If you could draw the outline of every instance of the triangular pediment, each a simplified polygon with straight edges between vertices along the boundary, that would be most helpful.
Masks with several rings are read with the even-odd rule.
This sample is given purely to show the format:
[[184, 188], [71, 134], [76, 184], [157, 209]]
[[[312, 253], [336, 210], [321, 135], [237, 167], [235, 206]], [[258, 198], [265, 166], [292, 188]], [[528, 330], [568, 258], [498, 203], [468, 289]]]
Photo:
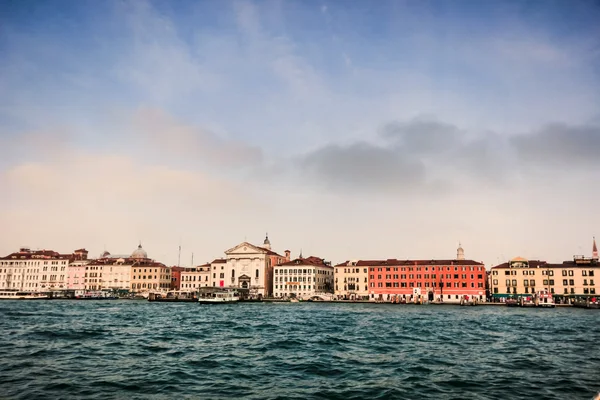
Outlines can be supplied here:
[[230, 249], [225, 251], [225, 255], [236, 254], [266, 254], [267, 250], [256, 246], [251, 244], [247, 242], [243, 242], [238, 245]]

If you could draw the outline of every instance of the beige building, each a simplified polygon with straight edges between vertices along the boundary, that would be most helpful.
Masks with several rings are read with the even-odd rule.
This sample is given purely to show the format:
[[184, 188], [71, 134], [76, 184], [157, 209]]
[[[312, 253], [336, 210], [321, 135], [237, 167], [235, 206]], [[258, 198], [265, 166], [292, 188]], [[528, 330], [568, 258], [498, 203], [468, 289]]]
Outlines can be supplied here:
[[212, 286], [210, 278], [211, 270], [211, 264], [207, 263], [196, 267], [188, 267], [184, 268], [181, 272], [180, 289], [185, 290], [197, 291], [199, 288]]
[[368, 284], [368, 267], [358, 267], [358, 260], [353, 261], [349, 261], [339, 264], [334, 267], [335, 272], [334, 279], [334, 288], [336, 297], [342, 299], [369, 299]]
[[600, 267], [597, 257], [587, 258], [580, 256], [575, 256], [572, 261], [568, 261], [558, 264], [547, 263], [546, 261], [530, 260], [519, 257], [515, 258], [508, 262], [492, 267], [490, 275], [490, 288], [492, 297], [497, 298], [516, 296], [530, 295], [540, 291], [547, 291], [553, 294], [557, 299], [600, 294], [600, 285], [598, 281], [600, 273]]
[[309, 299], [316, 296], [324, 300], [330, 300], [333, 293], [334, 269], [331, 264], [318, 257], [312, 257], [305, 258], [300, 258], [278, 265], [274, 267], [274, 297], [296, 297], [304, 299]]
[[159, 291], [169, 291], [171, 283], [171, 269], [163, 264], [150, 259], [145, 251], [140, 244], [136, 250], [132, 254], [128, 261], [132, 260], [131, 271], [131, 291], [136, 292]]

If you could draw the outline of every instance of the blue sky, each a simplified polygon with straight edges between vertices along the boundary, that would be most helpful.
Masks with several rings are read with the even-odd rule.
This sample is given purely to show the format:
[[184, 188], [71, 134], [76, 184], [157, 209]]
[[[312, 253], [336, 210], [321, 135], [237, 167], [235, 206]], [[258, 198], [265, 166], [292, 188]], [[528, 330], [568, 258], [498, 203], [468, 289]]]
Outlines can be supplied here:
[[[597, 2], [363, 1], [202, 1], [11, 1], [0, 3], [0, 180], [10, 192], [1, 202], [3, 219], [23, 227], [1, 241], [0, 250], [6, 253], [23, 244], [62, 250], [83, 246], [99, 252], [105, 244], [118, 253], [125, 244], [145, 240], [156, 257], [173, 264], [178, 243], [209, 260], [247, 236], [256, 243], [267, 229], [283, 247], [306, 249], [335, 262], [351, 258], [451, 257], [458, 239], [480, 260], [493, 265], [503, 254], [563, 260], [588, 243], [600, 224], [593, 202], [564, 194], [574, 185], [587, 184], [591, 193], [598, 194], [600, 101], [600, 7]], [[545, 227], [542, 237], [514, 235], [511, 220]], [[85, 216], [82, 228], [60, 226], [76, 210]], [[544, 206], [532, 204], [532, 190], [544, 199]], [[64, 188], [62, 197], [47, 196], [52, 187]], [[120, 221], [119, 235], [108, 221]], [[409, 228], [395, 238], [397, 225]], [[423, 244], [434, 230], [434, 244]]]

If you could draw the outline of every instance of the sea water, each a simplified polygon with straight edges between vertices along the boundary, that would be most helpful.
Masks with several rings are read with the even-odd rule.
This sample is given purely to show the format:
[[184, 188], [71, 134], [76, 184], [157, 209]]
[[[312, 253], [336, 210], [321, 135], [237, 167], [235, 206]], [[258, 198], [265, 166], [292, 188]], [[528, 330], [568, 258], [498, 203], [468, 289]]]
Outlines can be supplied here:
[[224, 305], [202, 305], [194, 303], [152, 303], [145, 301], [83, 301], [54, 300], [50, 301], [0, 301], [0, 398], [180, 399], [456, 399], [591, 399], [600, 389], [600, 311], [570, 308], [532, 309], [481, 306], [477, 307], [318, 303], [247, 303]]

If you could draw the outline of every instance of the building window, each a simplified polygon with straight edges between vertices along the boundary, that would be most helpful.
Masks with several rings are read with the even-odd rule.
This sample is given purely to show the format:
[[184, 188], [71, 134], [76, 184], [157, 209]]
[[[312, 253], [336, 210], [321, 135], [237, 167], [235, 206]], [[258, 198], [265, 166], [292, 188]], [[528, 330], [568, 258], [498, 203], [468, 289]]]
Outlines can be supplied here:
[[573, 276], [574, 274], [573, 270], [569, 270], [568, 273], [569, 276]]
[[569, 285], [572, 285], [570, 286], [574, 285], [574, 280], [572, 279], [569, 280]]

